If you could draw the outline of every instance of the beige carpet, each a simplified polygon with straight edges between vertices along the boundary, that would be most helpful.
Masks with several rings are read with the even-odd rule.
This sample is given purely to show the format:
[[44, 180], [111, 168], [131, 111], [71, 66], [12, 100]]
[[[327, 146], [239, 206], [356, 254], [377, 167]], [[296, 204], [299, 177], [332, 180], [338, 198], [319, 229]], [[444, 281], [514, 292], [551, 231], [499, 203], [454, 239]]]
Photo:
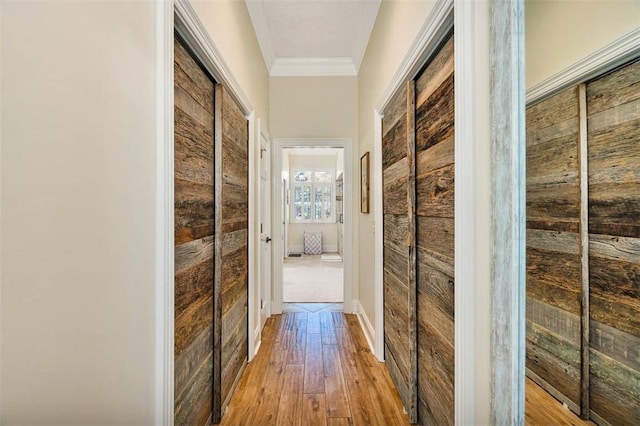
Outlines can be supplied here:
[[335, 303], [343, 302], [343, 261], [329, 260], [322, 260], [322, 255], [303, 255], [299, 258], [285, 258], [283, 268], [283, 302]]

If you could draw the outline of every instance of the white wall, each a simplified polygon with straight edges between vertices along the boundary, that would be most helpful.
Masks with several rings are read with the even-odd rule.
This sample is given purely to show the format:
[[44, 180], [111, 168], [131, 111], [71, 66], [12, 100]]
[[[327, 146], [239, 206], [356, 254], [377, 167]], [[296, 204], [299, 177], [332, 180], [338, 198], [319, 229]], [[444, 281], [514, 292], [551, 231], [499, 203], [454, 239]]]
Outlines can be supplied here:
[[[337, 227], [336, 223], [312, 223], [306, 224], [291, 222], [289, 226], [288, 244], [291, 252], [302, 252], [304, 243], [304, 232], [316, 232], [321, 231], [323, 235], [323, 251], [337, 251]], [[329, 170], [334, 178], [336, 177], [336, 170], [337, 154], [332, 155], [289, 155], [289, 166], [291, 171], [297, 168], [311, 168], [316, 169], [320, 168]], [[293, 189], [290, 193], [293, 194]]]
[[526, 87], [528, 88], [540, 82], [640, 26], [640, 0], [577, 1], [559, 0], [554, 1], [544, 0], [525, 0], [526, 68]]
[[[155, 59], [155, 7], [163, 7], [162, 3], [149, 0], [128, 1], [56, 2], [34, 0], [27, 2], [0, 1], [1, 71], [1, 177], [0, 330], [0, 424], [153, 424], [155, 405], [155, 361], [154, 249], [156, 128]], [[269, 80], [243, 1], [220, 0], [213, 2], [196, 1], [194, 6], [259, 118], [269, 124]]]
[[32, 1], [28, 2], [2, 2], [1, 38], [2, 69], [1, 248], [1, 379], [0, 424], [153, 424], [154, 418], [154, 256], [155, 176], [154, 7], [151, 1], [122, 2], [106, 1], [81, 2]]
[[[355, 154], [359, 181], [359, 158], [366, 152], [374, 153], [373, 119], [374, 107], [391, 81], [393, 76], [431, 10], [435, 1], [383, 1], [380, 8], [370, 41], [365, 54], [358, 78], [358, 96], [359, 148]], [[374, 270], [371, 266], [371, 259], [374, 259], [374, 225], [376, 232], [382, 232], [382, 224], [375, 224], [373, 212], [369, 214], [360, 214], [359, 201], [356, 199], [358, 223], [356, 230], [358, 236], [359, 256], [359, 287], [358, 292], [360, 302], [371, 323], [375, 325], [374, 286]], [[374, 191], [370, 190], [370, 205], [375, 206], [376, 201]], [[357, 184], [355, 193], [359, 194], [359, 184]]]
[[271, 77], [270, 84], [271, 131], [272, 138], [352, 138], [355, 142], [358, 132], [358, 122], [357, 109], [358, 89], [356, 77]]

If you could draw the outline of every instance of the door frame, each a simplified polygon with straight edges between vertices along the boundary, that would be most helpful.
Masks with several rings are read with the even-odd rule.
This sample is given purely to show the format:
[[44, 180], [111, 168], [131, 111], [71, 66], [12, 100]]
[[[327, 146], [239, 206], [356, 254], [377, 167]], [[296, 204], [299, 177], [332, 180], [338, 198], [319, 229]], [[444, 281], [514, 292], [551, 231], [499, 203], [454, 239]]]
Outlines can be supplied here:
[[283, 225], [280, 219], [282, 204], [282, 162], [283, 150], [287, 148], [315, 147], [334, 148], [344, 148], [344, 205], [349, 207], [344, 211], [344, 234], [349, 236], [344, 239], [343, 278], [343, 297], [344, 313], [350, 313], [357, 312], [357, 301], [354, 294], [353, 277], [353, 178], [353, 157], [352, 140], [347, 138], [277, 138], [273, 141], [272, 158], [272, 193], [271, 197], [272, 231], [274, 247], [272, 249], [272, 295], [273, 299], [271, 313], [276, 314], [282, 313], [283, 305], [283, 290], [282, 286], [283, 270], [283, 242], [281, 237], [283, 233]]
[[[167, 0], [154, 3], [155, 19], [155, 45], [156, 136], [155, 211], [154, 290], [155, 318], [154, 341], [154, 369], [155, 383], [154, 408], [155, 424], [169, 426], [174, 424], [174, 302], [175, 282], [174, 259], [174, 139], [174, 31], [178, 33], [195, 56], [218, 83], [224, 85], [249, 122], [249, 129], [254, 128], [255, 115], [254, 110], [212, 39], [188, 0]], [[249, 275], [249, 294], [255, 290], [256, 277]], [[249, 149], [255, 145], [255, 132], [249, 132]], [[255, 253], [249, 251], [249, 264], [255, 263]], [[249, 327], [248, 334], [251, 343], [253, 330]], [[250, 162], [250, 169], [256, 165]], [[249, 244], [253, 237], [249, 234]]]
[[[256, 343], [255, 352], [257, 353], [260, 343], [261, 332], [266, 322], [262, 324], [262, 310], [260, 306], [260, 301], [264, 298], [266, 306], [266, 318], [271, 317], [272, 281], [273, 269], [270, 264], [269, 272], [269, 285], [265, 295], [262, 294], [263, 283], [262, 264], [262, 252], [261, 248], [262, 242], [262, 233], [258, 228], [257, 233], [257, 242], [258, 246], [256, 254], [256, 260], [258, 283], [258, 289], [256, 303], [256, 312], [257, 318], [254, 336]], [[269, 169], [266, 184], [271, 190], [271, 178], [272, 172], [271, 167], [273, 163], [271, 159], [272, 155], [272, 144], [271, 139], [265, 127], [261, 125], [261, 120], [258, 118], [258, 132], [257, 136], [258, 140], [256, 147], [260, 153], [260, 157], [264, 149], [265, 144], [269, 153], [268, 163]], [[269, 228], [269, 237], [273, 236], [271, 225], [273, 221], [271, 217], [273, 213], [273, 207], [269, 204], [269, 215], [267, 221], [263, 221], [261, 196], [262, 192], [262, 181], [261, 158], [256, 158], [258, 174], [255, 180], [260, 182], [260, 188], [257, 192], [256, 203], [258, 207], [257, 221], [256, 226], [259, 227], [260, 223], [268, 222]], [[273, 244], [271, 247], [271, 262], [273, 258]], [[268, 203], [272, 201], [271, 195]]]

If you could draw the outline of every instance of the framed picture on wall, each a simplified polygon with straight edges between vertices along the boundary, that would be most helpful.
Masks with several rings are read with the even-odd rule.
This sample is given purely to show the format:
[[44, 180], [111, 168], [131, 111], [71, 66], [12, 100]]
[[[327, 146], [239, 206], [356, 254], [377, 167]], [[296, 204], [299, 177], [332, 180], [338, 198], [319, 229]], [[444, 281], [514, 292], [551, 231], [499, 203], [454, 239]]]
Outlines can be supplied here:
[[369, 152], [366, 152], [361, 158], [361, 213], [369, 213]]

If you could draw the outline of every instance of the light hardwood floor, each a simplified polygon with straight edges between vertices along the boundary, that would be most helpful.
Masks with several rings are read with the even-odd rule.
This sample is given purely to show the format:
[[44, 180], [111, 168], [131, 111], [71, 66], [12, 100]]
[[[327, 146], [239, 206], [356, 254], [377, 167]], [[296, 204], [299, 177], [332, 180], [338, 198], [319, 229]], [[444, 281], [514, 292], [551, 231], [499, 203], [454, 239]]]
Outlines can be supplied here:
[[347, 315], [333, 310], [328, 304], [328, 308], [310, 312], [304, 309], [288, 308], [302, 312], [288, 312], [270, 317], [265, 327], [259, 352], [246, 369], [221, 424], [229, 425], [409, 425], [408, 418], [404, 413], [400, 399], [384, 364], [378, 362], [370, 351], [355, 315]]
[[576, 426], [587, 425], [595, 426], [595, 424], [581, 419], [567, 408], [564, 408], [561, 403], [530, 379], [526, 377], [525, 414], [525, 424], [532, 426], [563, 425], [572, 425]]
[[[346, 315], [341, 312], [342, 304], [316, 304], [284, 304], [284, 314], [271, 316], [264, 328], [260, 350], [252, 362], [248, 364], [221, 424], [226, 425], [409, 425], [408, 420], [390, 376], [384, 364], [377, 361], [370, 351], [355, 315]], [[525, 423], [531, 426], [564, 425], [594, 425], [580, 419], [533, 382], [527, 378]]]

